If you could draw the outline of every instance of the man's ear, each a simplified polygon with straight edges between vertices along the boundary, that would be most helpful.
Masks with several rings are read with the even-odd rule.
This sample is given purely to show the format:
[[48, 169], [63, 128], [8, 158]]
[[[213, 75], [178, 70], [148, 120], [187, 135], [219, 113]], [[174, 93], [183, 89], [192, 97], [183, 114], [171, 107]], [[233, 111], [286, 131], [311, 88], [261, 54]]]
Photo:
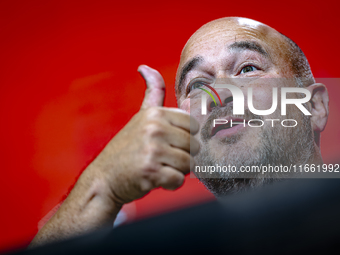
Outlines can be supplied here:
[[310, 91], [312, 96], [310, 101], [311, 103], [312, 110], [311, 111], [312, 116], [311, 119], [312, 129], [313, 127], [314, 132], [322, 132], [324, 129], [326, 125], [328, 117], [329, 111], [328, 105], [329, 103], [329, 98], [326, 86], [323, 84], [319, 83], [315, 83], [305, 88]]

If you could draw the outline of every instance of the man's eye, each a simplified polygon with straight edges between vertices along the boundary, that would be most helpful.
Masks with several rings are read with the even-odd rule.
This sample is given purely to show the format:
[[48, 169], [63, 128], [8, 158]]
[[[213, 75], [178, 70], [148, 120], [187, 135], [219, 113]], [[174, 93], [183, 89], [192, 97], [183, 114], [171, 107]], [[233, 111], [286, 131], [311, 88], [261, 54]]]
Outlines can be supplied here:
[[196, 81], [198, 82], [195, 82], [191, 84], [188, 85], [187, 90], [187, 94], [191, 91], [195, 89], [197, 89], [203, 86], [204, 84], [205, 86], [205, 83], [200, 81]]
[[249, 66], [245, 66], [243, 69], [242, 67], [241, 74], [254, 71], [258, 70], [256, 67], [248, 65]]
[[196, 82], [190, 85], [191, 86], [191, 90], [199, 88], [205, 84], [202, 82]]

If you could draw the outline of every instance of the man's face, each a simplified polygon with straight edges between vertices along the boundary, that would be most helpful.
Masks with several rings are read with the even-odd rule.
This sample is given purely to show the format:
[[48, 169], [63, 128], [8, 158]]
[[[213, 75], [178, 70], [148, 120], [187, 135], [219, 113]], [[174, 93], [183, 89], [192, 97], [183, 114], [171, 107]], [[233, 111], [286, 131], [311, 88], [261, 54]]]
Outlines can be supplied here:
[[[221, 99], [223, 105], [216, 106], [211, 100], [207, 102], [207, 115], [201, 115], [201, 95], [203, 91], [199, 89], [206, 84], [212, 86], [218, 83], [231, 84], [241, 89], [247, 102], [247, 91], [250, 86], [253, 92], [253, 104], [255, 109], [262, 110], [270, 109], [272, 105], [272, 93], [275, 86], [280, 93], [281, 87], [296, 87], [290, 62], [285, 53], [288, 47], [280, 34], [271, 28], [255, 21], [241, 18], [229, 18], [215, 21], [207, 24], [200, 29], [191, 37], [183, 50], [176, 80], [178, 103], [179, 107], [189, 112], [200, 124], [200, 132], [195, 136], [201, 142], [201, 152], [195, 157], [196, 165], [234, 165], [238, 167], [247, 165], [278, 164], [288, 165], [292, 162], [296, 164], [301, 159], [307, 160], [311, 156], [313, 145], [313, 136], [310, 123], [296, 107], [287, 107], [287, 116], [281, 116], [280, 106], [273, 114], [265, 116], [258, 116], [251, 113], [245, 103], [245, 116], [236, 116], [232, 114], [233, 100], [231, 92], [226, 89], [216, 89]], [[269, 180], [264, 178], [244, 179], [238, 179], [238, 174], [220, 174], [218, 179], [206, 179], [198, 174], [204, 184], [213, 192], [220, 195], [230, 190], [237, 190], [247, 186], [255, 186]], [[232, 119], [236, 121], [255, 119], [262, 119], [267, 124], [261, 127], [252, 127], [239, 125], [219, 130], [213, 127], [213, 119]], [[293, 128], [285, 128], [277, 121], [273, 128], [270, 122], [265, 119], [295, 119], [299, 124]], [[304, 148], [291, 147], [291, 142], [298, 139]], [[291, 97], [298, 97], [294, 93]]]

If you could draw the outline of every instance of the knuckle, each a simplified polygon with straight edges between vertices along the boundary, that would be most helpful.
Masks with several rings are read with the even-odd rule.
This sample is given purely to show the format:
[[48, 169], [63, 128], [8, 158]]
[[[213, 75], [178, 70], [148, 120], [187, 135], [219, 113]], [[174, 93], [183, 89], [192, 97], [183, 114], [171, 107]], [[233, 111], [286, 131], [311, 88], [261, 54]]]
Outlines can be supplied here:
[[160, 158], [161, 157], [165, 154], [165, 150], [162, 146], [158, 145], [149, 145], [144, 148], [143, 157], [143, 164], [142, 162], [143, 169], [150, 169], [151, 172], [156, 172], [154, 171], [159, 170], [159, 166]]
[[151, 107], [147, 109], [146, 112], [147, 117], [151, 119], [158, 119], [163, 117], [164, 115], [164, 110], [160, 107]]
[[181, 157], [181, 159], [180, 163], [182, 172], [185, 173], [190, 172], [188, 171], [192, 170], [192, 166], [193, 158], [191, 155], [187, 154], [186, 155]]
[[152, 183], [146, 178], [145, 178], [141, 180], [140, 185], [140, 189], [142, 192], [146, 192], [150, 191], [153, 187]]
[[180, 162], [185, 166], [188, 166], [189, 167], [191, 156], [187, 153], [181, 153], [181, 155], [179, 157]]
[[184, 176], [179, 174], [174, 174], [176, 173], [169, 175], [163, 180], [163, 182], [159, 185], [166, 189], [170, 190], [174, 190], [181, 186], [182, 185], [184, 180]]
[[175, 189], [179, 187], [183, 184], [184, 180], [184, 175], [182, 174], [173, 174], [170, 178], [170, 180], [169, 180], [172, 185], [171, 185], [173, 189]]
[[162, 146], [158, 145], [159, 146], [155, 145], [151, 145], [147, 146], [147, 154], [150, 159], [153, 162], [164, 153], [164, 148], [163, 150]]
[[160, 166], [156, 164], [150, 164], [146, 163], [140, 172], [139, 174], [141, 182], [145, 183], [144, 187], [145, 186], [148, 186], [145, 184], [149, 184], [148, 188], [149, 190], [156, 187], [155, 184], [156, 179], [157, 181], [157, 175], [158, 177], [159, 173]]
[[158, 137], [164, 135], [164, 130], [161, 124], [156, 122], [152, 122], [146, 125], [144, 130], [147, 136], [152, 137]]
[[143, 176], [147, 175], [158, 170], [157, 165], [154, 159], [154, 156], [150, 154], [149, 154], [144, 157], [145, 158], [144, 160], [142, 170], [143, 168], [143, 173], [142, 171]]

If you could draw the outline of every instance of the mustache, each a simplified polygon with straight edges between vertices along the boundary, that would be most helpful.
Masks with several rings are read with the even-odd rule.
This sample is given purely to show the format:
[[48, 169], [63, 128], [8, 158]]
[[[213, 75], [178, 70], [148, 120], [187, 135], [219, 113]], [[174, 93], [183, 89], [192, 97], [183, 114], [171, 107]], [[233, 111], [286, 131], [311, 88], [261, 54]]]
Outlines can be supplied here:
[[249, 109], [245, 109], [244, 111], [244, 115], [233, 115], [233, 105], [226, 105], [228, 106], [220, 107], [215, 107], [211, 112], [207, 120], [203, 126], [201, 132], [201, 137], [202, 141], [206, 142], [207, 141], [211, 138], [211, 131], [213, 127], [213, 123], [215, 119], [218, 119], [222, 117], [224, 118], [228, 116], [236, 118], [239, 118], [247, 120], [254, 119], [258, 119], [263, 120], [263, 116], [257, 115], [252, 113]]

